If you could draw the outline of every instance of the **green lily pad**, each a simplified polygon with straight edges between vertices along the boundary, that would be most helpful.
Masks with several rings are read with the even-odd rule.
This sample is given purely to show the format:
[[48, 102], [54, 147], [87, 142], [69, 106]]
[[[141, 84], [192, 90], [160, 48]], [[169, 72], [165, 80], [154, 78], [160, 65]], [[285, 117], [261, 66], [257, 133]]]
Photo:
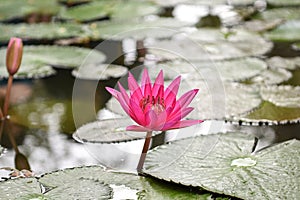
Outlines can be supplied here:
[[[74, 47], [54, 46], [25, 46], [23, 50], [22, 65], [21, 63], [20, 71], [16, 74], [16, 78], [38, 78], [47, 76], [55, 74], [55, 70], [54, 70], [49, 66], [53, 66], [61, 68], [75, 68], [79, 66], [85, 59], [88, 55], [89, 59], [83, 64], [90, 65], [97, 65], [102, 63], [105, 59], [105, 55], [99, 51], [85, 48]], [[0, 49], [0, 58], [1, 56], [0, 69], [1, 77], [7, 78], [8, 76], [6, 69], [5, 59], [6, 55], [6, 48], [2, 48], [4, 49]]]
[[56, 0], [46, 0], [48, 1], [33, 0], [27, 1], [29, 0], [13, 0], [7, 1], [5, 0], [1, 0], [0, 3], [0, 21], [23, 17], [27, 15], [35, 13], [38, 14], [43, 14], [54, 15], [59, 12], [60, 6]]
[[274, 6], [299, 6], [300, 4], [300, 2], [297, 0], [267, 0], [267, 3]]
[[264, 36], [269, 39], [273, 41], [280, 42], [290, 42], [300, 40], [300, 34], [299, 36], [300, 26], [300, 20], [290, 20], [279, 26], [275, 29], [269, 32], [264, 33]]
[[268, 65], [271, 69], [276, 69], [283, 68], [289, 70], [294, 70], [300, 67], [300, 57], [286, 58], [281, 57], [277, 56], [275, 56], [266, 60], [266, 61]]
[[173, 80], [176, 76], [181, 75], [185, 78], [192, 79], [198, 79], [203, 70], [212, 68], [214, 67], [220, 74], [222, 80], [231, 81], [239, 81], [251, 78], [265, 70], [267, 66], [265, 62], [259, 59], [255, 58], [242, 58], [240, 59], [226, 60], [222, 61], [210, 62], [196, 62], [190, 63], [182, 61], [171, 61], [159, 64], [151, 68], [150, 72], [152, 73], [150, 75], [153, 81], [161, 69], [163, 69], [165, 79], [169, 80]]
[[289, 71], [283, 68], [276, 68], [272, 69], [272, 68], [264, 71], [260, 74], [254, 77], [250, 80], [250, 83], [255, 84], [264, 85], [279, 84], [290, 79], [292, 77], [292, 73]]
[[23, 39], [24, 40], [40, 40], [45, 39], [50, 40], [54, 40], [66, 38], [78, 37], [83, 35], [87, 32], [85, 27], [81, 25], [73, 23], [46, 23], [30, 24], [26, 24], [20, 23], [22, 24], [0, 24], [0, 33], [1, 31], [0, 40], [2, 42], [6, 42], [12, 37], [18, 37]]
[[294, 108], [300, 108], [300, 87], [284, 86], [285, 85], [281, 86], [276, 86], [262, 87], [260, 91], [263, 100], [268, 101], [279, 107]]
[[42, 194], [40, 185], [37, 180], [38, 179], [32, 178], [19, 178], [17, 179], [0, 182], [0, 194], [1, 198], [10, 199], [18, 199], [22, 200], [31, 199], [28, 197], [35, 197], [40, 199], [44, 199]]
[[[18, 73], [14, 75], [14, 78], [19, 79], [36, 79], [43, 78], [57, 74], [56, 73], [56, 72], [51, 66], [41, 63], [25, 62], [23, 63], [22, 63], [21, 67], [18, 72]], [[0, 68], [0, 72], [1, 74], [0, 79], [7, 78], [8, 78], [7, 70], [1, 64]]]
[[218, 29], [203, 29], [203, 31], [198, 31], [189, 35], [188, 38], [174, 38], [171, 40], [163, 40], [150, 42], [144, 46], [148, 49], [148, 53], [155, 55], [158, 59], [163, 60], [169, 60], [183, 58], [192, 61], [217, 60], [237, 58], [251, 56], [257, 56], [262, 55], [266, 53], [272, 48], [272, 44], [261, 37], [254, 33], [250, 33], [243, 31], [231, 32], [227, 33], [223, 33]]
[[179, 5], [177, 4], [184, 4], [201, 5], [217, 5], [226, 4], [226, 0], [217, 0], [213, 1], [197, 0], [155, 0], [153, 1], [159, 5], [167, 7]]
[[64, 185], [60, 185], [59, 187], [52, 189], [48, 192], [46, 192], [44, 196], [48, 199], [94, 199], [101, 200], [110, 199], [112, 195], [112, 190], [109, 186], [102, 183], [98, 181], [83, 179], [76, 179], [73, 181], [66, 181]]
[[115, 19], [120, 19], [124, 20], [136, 17], [144, 16], [152, 14], [156, 14], [160, 9], [154, 4], [148, 1], [141, 1], [133, 0], [129, 1], [107, 0], [102, 1], [96, 1], [78, 6], [69, 8], [67, 9], [63, 9], [60, 15], [62, 18], [73, 19], [80, 21], [88, 21], [108, 17]]
[[262, 102], [259, 94], [259, 90], [256, 88], [239, 84], [225, 83], [224, 84], [223, 88], [219, 88], [219, 86], [212, 83], [205, 87], [205, 83], [195, 82], [197, 81], [191, 81], [193, 84], [193, 88], [198, 88], [200, 89], [196, 97], [193, 101], [190, 106], [195, 108], [197, 111], [192, 113], [187, 117], [195, 119], [226, 119], [243, 114], [248, 113], [255, 109], [259, 107], [260, 103]]
[[95, 23], [90, 24], [90, 30], [92, 31], [91, 38], [96, 39], [108, 39], [121, 40], [125, 38], [133, 38], [139, 40], [150, 37], [151, 38], [157, 38], [159, 39], [164, 38], [168, 38], [175, 34], [175, 29], [177, 34], [178, 29], [192, 25], [192, 23], [180, 21], [173, 18], [158, 18], [149, 20], [141, 19], [143, 20], [136, 19], [128, 21], [125, 23], [122, 21], [107, 21]]
[[81, 79], [92, 80], [106, 80], [110, 78], [118, 78], [124, 76], [128, 71], [129, 70], [125, 67], [120, 65], [104, 64], [97, 64], [99, 65], [91, 64], [92, 65], [87, 64], [89, 65], [84, 65], [81, 67], [72, 71], [72, 75], [77, 78]]
[[246, 29], [250, 31], [257, 32], [263, 32], [271, 30], [275, 28], [284, 22], [285, 21], [281, 19], [267, 20], [258, 20], [254, 19], [250, 21], [246, 21], [242, 26]]
[[126, 127], [134, 123], [128, 118], [130, 117], [126, 118], [123, 118], [109, 119], [92, 122], [79, 127], [73, 135], [73, 138], [79, 142], [86, 143], [86, 142], [93, 143], [106, 143], [125, 142], [134, 140], [143, 139], [145, 138], [146, 134], [145, 132], [140, 132], [126, 131]]
[[[212, 1], [200, 0], [153, 0], [158, 4], [166, 7], [175, 6], [179, 4], [184, 4], [199, 5], [212, 6], [228, 4], [228, 2], [227, 0], [216, 0]], [[242, 0], [244, 1], [236, 0], [231, 0], [229, 3], [231, 5], [251, 5], [256, 1], [254, 0]]]
[[[145, 164], [145, 173], [160, 179], [177, 183], [184, 185], [198, 187], [214, 192], [228, 195], [244, 199], [297, 199], [299, 178], [299, 172], [298, 168], [299, 162], [299, 156], [292, 156], [300, 153], [300, 142], [297, 140], [291, 140], [262, 150], [254, 154], [251, 151], [253, 144], [253, 140], [246, 135], [241, 133], [228, 133], [226, 134], [207, 135], [176, 141], [166, 145], [160, 146], [148, 153]], [[211, 141], [218, 141], [210, 151], [203, 147], [207, 144], [202, 141], [208, 142]]]
[[[122, 173], [120, 172], [104, 171], [102, 167], [96, 166], [92, 166], [90, 167], [85, 167], [70, 169], [63, 170], [43, 175], [40, 179], [40, 182], [45, 186], [52, 188], [64, 186], [66, 182], [71, 182], [76, 183], [76, 180], [85, 179], [97, 181], [108, 185], [113, 189], [114, 197], [117, 199], [179, 199], [177, 200], [186, 199], [196, 199], [205, 200], [210, 194], [205, 191], [201, 194], [189, 192], [191, 191], [187, 188], [183, 188], [179, 186], [160, 183], [151, 179], [143, 177], [138, 176], [133, 174]], [[118, 197], [115, 197], [119, 193]]]
[[247, 122], [266, 122], [271, 125], [274, 124], [285, 124], [289, 122], [290, 123], [298, 123], [300, 120], [300, 108], [298, 107], [281, 107], [277, 106], [272, 103], [267, 101], [263, 101], [263, 102], [259, 107], [259, 108], [254, 111], [243, 117], [241, 117], [241, 120]]
[[111, 190], [108, 186], [98, 182], [92, 180], [78, 179], [72, 182], [65, 182], [65, 184], [42, 193], [42, 189], [41, 185], [36, 178], [17, 178], [19, 179], [14, 179], [3, 182], [0, 183], [1, 192], [0, 190], [1, 197], [5, 197], [5, 199], [16, 199], [21, 200], [36, 199], [43, 200], [66, 199], [109, 199], [111, 196]]
[[256, 41], [256, 43], [261, 42], [265, 42], [265, 41], [259, 34], [247, 31], [248, 30], [240, 29], [236, 29], [224, 30], [216, 28], [201, 28], [196, 31], [189, 34], [188, 36], [189, 38], [198, 42], [206, 43], [220, 41], [233, 42], [231, 43], [238, 42], [243, 42], [250, 43]]
[[300, 19], [300, 14], [297, 8], [276, 8], [272, 9], [268, 9], [262, 12], [261, 12], [256, 16], [255, 17], [260, 19], [267, 20], [274, 20], [278, 19], [291, 20]]

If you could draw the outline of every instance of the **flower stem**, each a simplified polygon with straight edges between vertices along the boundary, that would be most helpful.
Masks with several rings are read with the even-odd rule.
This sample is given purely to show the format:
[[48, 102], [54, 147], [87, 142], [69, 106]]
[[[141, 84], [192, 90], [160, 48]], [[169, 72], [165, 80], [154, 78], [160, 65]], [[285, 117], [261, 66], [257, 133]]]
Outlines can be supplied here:
[[3, 117], [0, 121], [1, 125], [0, 123], [0, 143], [2, 140], [2, 136], [4, 129], [5, 118], [4, 120]]
[[8, 113], [9, 104], [10, 100], [10, 96], [13, 80], [13, 76], [11, 75], [9, 75], [9, 79], [8, 80], [6, 94], [4, 103], [3, 112], [4, 117], [6, 117]]
[[143, 148], [142, 153], [140, 157], [140, 159], [137, 167], [137, 171], [139, 174], [142, 170], [144, 163], [144, 162], [146, 158], [147, 152], [149, 148], [151, 139], [152, 137], [152, 131], [148, 131], [146, 136]]

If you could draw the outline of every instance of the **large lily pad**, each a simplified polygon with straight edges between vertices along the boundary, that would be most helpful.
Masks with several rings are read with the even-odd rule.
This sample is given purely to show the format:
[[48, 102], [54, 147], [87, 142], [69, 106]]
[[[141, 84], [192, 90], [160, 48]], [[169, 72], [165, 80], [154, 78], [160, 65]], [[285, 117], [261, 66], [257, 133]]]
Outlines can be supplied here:
[[90, 30], [92, 31], [91, 36], [94, 39], [108, 39], [121, 40], [125, 38], [133, 38], [139, 40], [146, 38], [168, 38], [175, 34], [179, 30], [183, 27], [186, 27], [192, 25], [192, 23], [180, 21], [172, 18], [158, 18], [154, 19], [150, 19], [146, 20], [136, 19], [128, 21], [125, 23], [122, 21], [107, 21], [96, 23], [92, 23], [90, 26]]
[[250, 43], [254, 41], [256, 41], [256, 43], [261, 42], [265, 42], [264, 40], [259, 34], [247, 31], [248, 30], [238, 29], [233, 29], [225, 30], [213, 28], [201, 28], [196, 31], [189, 34], [188, 36], [189, 38], [198, 42], [214, 42], [218, 41], [237, 42], [243, 42]]
[[19, 199], [31, 199], [28, 197], [35, 197], [42, 196], [41, 189], [41, 188], [36, 178], [18, 178], [18, 179], [1, 182], [0, 183], [0, 194], [1, 198], [10, 199], [10, 200]]
[[91, 64], [87, 64], [89, 65], [84, 65], [77, 69], [75, 69], [72, 71], [72, 75], [77, 78], [81, 79], [92, 80], [106, 80], [110, 78], [118, 78], [123, 76], [127, 73], [128, 69], [125, 67], [120, 65], [104, 64], [97, 64], [99, 65]]
[[[291, 154], [296, 155], [300, 153], [300, 142], [296, 140], [291, 140], [268, 148], [254, 154], [251, 151], [253, 144], [253, 140], [244, 134], [238, 133], [221, 134], [202, 136], [176, 141], [170, 144], [164, 145], [157, 148], [148, 153], [145, 165], [145, 173], [163, 180], [179, 183], [184, 185], [198, 187], [215, 192], [232, 196], [244, 199], [297, 199], [298, 194], [299, 172], [298, 168], [299, 162], [299, 156], [290, 156]], [[208, 152], [204, 146], [209, 140], [218, 141], [212, 150]]]
[[279, 84], [290, 79], [292, 77], [292, 73], [289, 71], [283, 68], [273, 68], [275, 69], [269, 68], [271, 69], [267, 69], [260, 74], [254, 77], [250, 80], [250, 83], [255, 84], [264, 85]]
[[[16, 74], [16, 78], [36, 78], [48, 76], [53, 74], [56, 72], [49, 66], [53, 66], [63, 68], [75, 68], [79, 66], [85, 59], [88, 55], [89, 59], [84, 64], [91, 65], [97, 65], [102, 63], [105, 59], [105, 55], [99, 51], [85, 48], [74, 47], [52, 46], [25, 46], [23, 52], [22, 64], [20, 68], [20, 71]], [[7, 74], [5, 63], [6, 49], [0, 49], [0, 55], [1, 59], [0, 66], [1, 77], [8, 77], [8, 72]]]
[[202, 5], [215, 5], [226, 4], [226, 0], [217, 0], [213, 1], [197, 0], [154, 0], [154, 2], [156, 2], [158, 4], [166, 7], [175, 6], [178, 4], [185, 4]]
[[166, 40], [156, 41], [150, 42], [145, 45], [148, 49], [148, 52], [155, 55], [158, 59], [162, 60], [166, 60], [182, 58], [192, 61], [214, 60], [229, 59], [250, 56], [257, 56], [262, 55], [266, 53], [272, 48], [272, 44], [256, 34], [243, 31], [224, 33], [217, 29], [203, 29], [203, 31], [198, 31], [189, 35], [188, 38], [174, 38], [170, 40]]
[[61, 17], [69, 19], [74, 19], [80, 21], [88, 21], [108, 17], [116, 19], [128, 19], [157, 13], [160, 9], [155, 5], [148, 1], [142, 1], [132, 0], [128, 1], [108, 0], [104, 0], [102, 1], [96, 1], [78, 6], [65, 9], [60, 13]]
[[48, 1], [33, 0], [27, 1], [29, 0], [13, 0], [7, 1], [5, 0], [1, 0], [0, 3], [0, 21], [23, 17], [27, 15], [35, 13], [38, 14], [43, 14], [54, 15], [59, 12], [60, 6], [56, 0], [46, 0]]
[[86, 167], [70, 169], [63, 170], [43, 175], [40, 181], [43, 185], [51, 188], [55, 187], [59, 187], [63, 186], [67, 182], [72, 182], [76, 185], [76, 180], [85, 179], [97, 181], [104, 184], [108, 185], [113, 188], [114, 198], [119, 199], [179, 199], [177, 200], [186, 199], [196, 199], [205, 200], [211, 195], [205, 191], [202, 194], [192, 193], [187, 188], [183, 188], [179, 186], [160, 183], [144, 177], [142, 177], [132, 174], [104, 171], [100, 166], [93, 166], [91, 167]]
[[94, 199], [101, 200], [110, 199], [112, 195], [112, 190], [109, 186], [102, 183], [98, 181], [96, 181], [85, 179], [78, 179], [74, 181], [66, 180], [65, 184], [59, 187], [52, 189], [46, 193], [45, 194], [46, 199]]
[[252, 0], [242, 0], [244, 1], [236, 0], [232, 0], [229, 2], [226, 0], [216, 0], [212, 1], [200, 0], [154, 0], [157, 4], [168, 7], [171, 6], [175, 6], [178, 4], [183, 4], [200, 5], [212, 6], [228, 4], [233, 5], [251, 5], [256, 1]]
[[96, 181], [83, 179], [78, 179], [72, 182], [66, 181], [64, 185], [60, 185], [60, 187], [53, 188], [50, 190], [43, 192], [41, 185], [36, 178], [17, 178], [19, 179], [10, 180], [0, 183], [0, 189], [1, 187], [0, 193], [2, 197], [8, 200], [21, 199], [19, 200], [36, 199], [46, 200], [63, 199], [109, 199], [111, 196], [111, 190], [108, 186]]
[[154, 79], [157, 74], [158, 74], [159, 70], [163, 69], [165, 79], [173, 80], [176, 76], [181, 75], [185, 78], [190, 79], [199, 79], [199, 75], [205, 76], [205, 69], [214, 68], [219, 72], [222, 80], [231, 81], [239, 81], [251, 78], [260, 73], [268, 67], [265, 62], [259, 59], [255, 58], [241, 58], [243, 59], [226, 60], [222, 61], [210, 62], [196, 62], [190, 63], [182, 61], [172, 61], [158, 64], [150, 70], [151, 74], [150, 76]]
[[200, 88], [199, 93], [191, 104], [191, 106], [196, 108], [197, 112], [192, 112], [189, 116], [190, 118], [199, 119], [225, 119], [230, 118], [234, 116], [238, 116], [242, 114], [248, 113], [255, 109], [260, 105], [261, 101], [258, 89], [253, 87], [245, 86], [239, 84], [225, 83], [223, 88], [219, 88], [219, 86], [215, 86], [213, 83], [209, 83], [207, 88], [205, 85], [194, 82], [194, 88]]
[[263, 32], [271, 30], [275, 28], [284, 22], [284, 20], [280, 19], [268, 20], [264, 20], [254, 19], [250, 21], [246, 21], [242, 26], [246, 29], [250, 31], [257, 32]]
[[77, 37], [81, 36], [82, 37], [86, 32], [85, 27], [78, 24], [72, 23], [48, 23], [30, 24], [26, 24], [20, 23], [22, 24], [0, 24], [0, 33], [1, 31], [0, 40], [1, 42], [5, 42], [7, 41], [12, 37], [18, 37], [23, 39], [24, 40], [43, 40], [41, 39], [53, 40], [65, 38]]
[[296, 41], [300, 40], [300, 34], [299, 36], [300, 26], [300, 20], [290, 20], [292, 21], [288, 21], [283, 24], [279, 26], [275, 29], [269, 32], [267, 32], [263, 35], [267, 38], [273, 41], [280, 42], [289, 42]]
[[294, 108], [300, 108], [300, 87], [284, 86], [271, 86], [267, 87], [262, 87], [260, 91], [263, 100], [268, 101], [279, 107]]
[[266, 61], [268, 65], [271, 69], [277, 69], [282, 68], [290, 70], [294, 70], [300, 67], [300, 57], [286, 58], [281, 57], [277, 56], [267, 59]]
[[73, 135], [73, 139], [74, 138], [78, 141], [83, 143], [87, 142], [94, 143], [106, 143], [123, 142], [141, 139], [145, 139], [146, 133], [144, 132], [138, 132], [126, 131], [126, 127], [134, 123], [128, 118], [130, 117], [126, 118], [122, 118], [102, 120], [89, 123], [80, 127], [76, 131]]

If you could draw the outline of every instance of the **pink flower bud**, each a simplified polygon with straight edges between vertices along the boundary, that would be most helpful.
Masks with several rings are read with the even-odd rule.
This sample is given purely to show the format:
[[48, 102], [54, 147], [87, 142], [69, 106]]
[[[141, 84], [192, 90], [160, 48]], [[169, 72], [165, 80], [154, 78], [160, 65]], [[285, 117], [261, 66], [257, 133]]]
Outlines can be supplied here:
[[13, 37], [13, 38], [10, 39], [7, 50], [6, 57], [6, 64], [8, 73], [13, 76], [18, 70], [21, 64], [23, 51], [23, 44], [21, 39]]

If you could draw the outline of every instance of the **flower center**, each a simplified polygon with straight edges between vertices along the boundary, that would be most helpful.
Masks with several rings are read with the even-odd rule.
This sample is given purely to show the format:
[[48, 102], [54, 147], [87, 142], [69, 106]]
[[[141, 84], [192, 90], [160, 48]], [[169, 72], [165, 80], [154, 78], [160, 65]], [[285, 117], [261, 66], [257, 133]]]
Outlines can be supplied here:
[[141, 107], [143, 111], [150, 109], [152, 109], [154, 112], [158, 114], [164, 111], [165, 110], [165, 106], [164, 99], [158, 95], [155, 99], [153, 95], [150, 99], [150, 96], [148, 95], [146, 99], [145, 97], [140, 100], [140, 107]]

